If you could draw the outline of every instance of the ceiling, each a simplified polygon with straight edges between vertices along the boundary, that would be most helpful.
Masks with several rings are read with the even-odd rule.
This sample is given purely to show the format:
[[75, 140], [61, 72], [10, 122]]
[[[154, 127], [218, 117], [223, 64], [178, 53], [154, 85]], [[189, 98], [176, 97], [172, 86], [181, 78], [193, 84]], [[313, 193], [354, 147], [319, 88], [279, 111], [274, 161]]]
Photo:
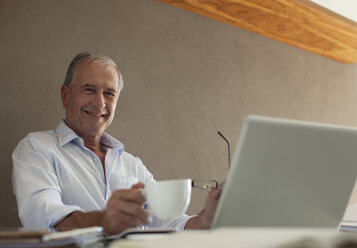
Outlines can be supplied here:
[[319, 55], [344, 63], [357, 63], [357, 24], [351, 20], [340, 15], [309, 0], [206, 0], [159, 0], [159, 1], [232, 25], [294, 46]]
[[355, 22], [357, 22], [357, 1], [353, 0], [337, 0], [339, 1], [333, 0], [313, 0], [311, 1], [322, 6], [349, 19]]

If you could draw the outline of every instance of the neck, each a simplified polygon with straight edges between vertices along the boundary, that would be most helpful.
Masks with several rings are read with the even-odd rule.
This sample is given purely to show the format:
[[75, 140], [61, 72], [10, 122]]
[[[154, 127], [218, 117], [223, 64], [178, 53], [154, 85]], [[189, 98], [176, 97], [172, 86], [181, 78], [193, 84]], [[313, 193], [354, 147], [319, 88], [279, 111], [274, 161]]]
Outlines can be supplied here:
[[66, 120], [65, 122], [67, 126], [73, 130], [77, 135], [83, 139], [85, 147], [91, 150], [98, 155], [101, 151], [100, 144], [101, 138], [103, 133], [99, 133], [91, 135], [86, 134], [75, 128]]
[[95, 136], [86, 137], [80, 136], [83, 138], [84, 144], [85, 147], [91, 150], [95, 153], [101, 152], [100, 145], [101, 135], [97, 135]]

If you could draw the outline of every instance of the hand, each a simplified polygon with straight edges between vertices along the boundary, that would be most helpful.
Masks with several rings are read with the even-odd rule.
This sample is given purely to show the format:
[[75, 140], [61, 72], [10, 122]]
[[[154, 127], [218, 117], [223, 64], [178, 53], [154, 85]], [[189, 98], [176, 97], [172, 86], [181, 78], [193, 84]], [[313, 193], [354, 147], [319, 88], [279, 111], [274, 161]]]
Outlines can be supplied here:
[[145, 184], [139, 183], [134, 185], [133, 185], [131, 189], [122, 190], [118, 190], [113, 193], [107, 204], [107, 209], [103, 211], [82, 212], [78, 211], [72, 212], [56, 225], [55, 228], [62, 231], [66, 230], [70, 230], [74, 228], [81, 228], [93, 226], [102, 226], [107, 234], [117, 234], [129, 228], [141, 226], [143, 223], [148, 224], [150, 223], [148, 214], [142, 207], [145, 201], [144, 197], [138, 189], [143, 188]]
[[221, 183], [220, 183], [217, 190], [210, 190], [210, 191], [206, 200], [205, 204], [205, 208], [200, 212], [198, 216], [192, 218], [186, 223], [185, 228], [186, 229], [209, 229], [211, 226], [217, 206], [219, 201], [223, 186], [224, 186], [225, 180]]
[[107, 208], [104, 212], [102, 219], [102, 225], [106, 233], [111, 234], [116, 234], [121, 232], [129, 228], [137, 227], [146, 224], [150, 224], [148, 213], [141, 207], [145, 202], [145, 198], [138, 189], [143, 188], [145, 184], [139, 183], [133, 185], [131, 189], [123, 190], [118, 190], [114, 191], [111, 197], [107, 203]]

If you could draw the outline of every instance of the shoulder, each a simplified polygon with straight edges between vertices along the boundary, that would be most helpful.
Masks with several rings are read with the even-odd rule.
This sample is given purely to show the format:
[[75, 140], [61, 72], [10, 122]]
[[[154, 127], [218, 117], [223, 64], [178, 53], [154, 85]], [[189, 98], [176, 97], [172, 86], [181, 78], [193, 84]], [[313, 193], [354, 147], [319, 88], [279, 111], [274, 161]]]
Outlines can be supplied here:
[[24, 139], [19, 142], [22, 143], [34, 142], [48, 144], [53, 143], [57, 143], [58, 141], [57, 135], [56, 134], [54, 130], [47, 130], [49, 131], [44, 131], [32, 132], [27, 135]]
[[48, 131], [44, 131], [32, 132], [27, 135], [20, 141], [16, 147], [14, 152], [18, 151], [22, 151], [22, 152], [30, 150], [36, 150], [42, 148], [40, 147], [47, 148], [47, 149], [57, 144], [58, 142], [57, 136], [54, 130], [50, 130]]
[[50, 141], [54, 142], [57, 141], [57, 136], [54, 130], [47, 130], [49, 131], [44, 131], [32, 132], [27, 135], [24, 139], [37, 140], [40, 142], [46, 142]]

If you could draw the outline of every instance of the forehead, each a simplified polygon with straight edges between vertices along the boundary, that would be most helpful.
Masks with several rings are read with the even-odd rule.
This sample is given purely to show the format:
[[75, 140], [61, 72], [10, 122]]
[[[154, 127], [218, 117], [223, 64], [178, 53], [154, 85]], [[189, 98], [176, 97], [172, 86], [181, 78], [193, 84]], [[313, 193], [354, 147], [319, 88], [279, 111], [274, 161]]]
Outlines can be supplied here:
[[113, 88], [118, 89], [119, 85], [118, 73], [116, 69], [113, 65], [105, 63], [99, 62], [85, 61], [78, 65], [76, 72], [74, 76], [74, 84], [93, 84], [99, 86], [105, 86]]

